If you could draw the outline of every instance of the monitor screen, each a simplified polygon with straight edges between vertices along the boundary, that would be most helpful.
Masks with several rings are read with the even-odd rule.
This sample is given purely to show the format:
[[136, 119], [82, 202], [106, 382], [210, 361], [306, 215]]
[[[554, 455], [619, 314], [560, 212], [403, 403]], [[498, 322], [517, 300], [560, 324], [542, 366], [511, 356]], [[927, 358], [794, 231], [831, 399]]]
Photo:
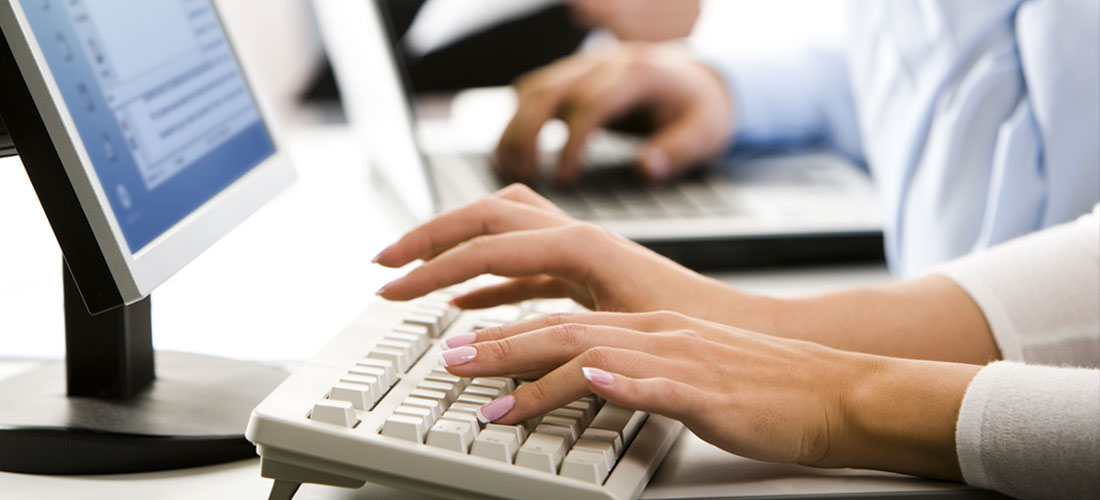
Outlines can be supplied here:
[[60, 91], [131, 253], [135, 253], [273, 154], [276, 150], [210, 0], [21, 0], [27, 20]]

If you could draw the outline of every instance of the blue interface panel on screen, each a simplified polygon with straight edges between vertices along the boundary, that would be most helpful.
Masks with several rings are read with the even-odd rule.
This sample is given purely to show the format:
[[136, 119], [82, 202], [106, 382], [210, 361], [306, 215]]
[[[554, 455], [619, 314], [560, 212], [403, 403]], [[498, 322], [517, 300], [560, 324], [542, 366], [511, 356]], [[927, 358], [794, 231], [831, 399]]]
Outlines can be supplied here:
[[131, 252], [135, 253], [274, 153], [275, 149], [210, 0], [22, 0], [28, 20], [71, 115], [101, 185]]

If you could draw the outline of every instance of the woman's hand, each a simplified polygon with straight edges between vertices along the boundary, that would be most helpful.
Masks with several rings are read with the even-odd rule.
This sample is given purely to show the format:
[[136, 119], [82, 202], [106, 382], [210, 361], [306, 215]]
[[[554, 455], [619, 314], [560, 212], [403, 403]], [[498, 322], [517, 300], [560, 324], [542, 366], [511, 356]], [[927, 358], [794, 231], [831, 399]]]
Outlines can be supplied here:
[[514, 184], [493, 195], [441, 215], [410, 232], [375, 258], [375, 262], [388, 267], [400, 267], [418, 259], [425, 260], [421, 266], [382, 288], [378, 294], [389, 300], [408, 300], [486, 273], [515, 278], [505, 283], [480, 289], [456, 298], [455, 305], [464, 308], [481, 308], [530, 299], [568, 297], [591, 309], [611, 311], [645, 311], [671, 309], [706, 317], [708, 313], [721, 312], [721, 303], [730, 301], [737, 292], [718, 282], [695, 273], [641, 246], [596, 225], [577, 221], [525, 186]]
[[501, 173], [518, 180], [531, 181], [537, 176], [537, 139], [539, 131], [550, 118], [559, 117], [568, 125], [569, 137], [562, 150], [556, 180], [561, 183], [573, 182], [579, 173], [581, 157], [588, 135], [594, 130], [633, 110], [641, 108], [651, 111], [657, 128], [642, 148], [636, 161], [641, 174], [655, 182], [670, 179], [720, 152], [732, 136], [732, 105], [724, 85], [714, 72], [676, 47], [656, 44], [628, 43], [611, 48], [589, 51], [563, 59], [522, 77], [515, 83], [518, 99], [517, 111], [501, 137], [496, 154], [497, 166]]
[[498, 376], [542, 377], [479, 409], [484, 419], [512, 425], [548, 412], [592, 392], [615, 404], [678, 419], [701, 438], [735, 454], [766, 461], [833, 467], [850, 466], [869, 467], [950, 479], [960, 479], [954, 444], [954, 423], [967, 385], [980, 368], [976, 366], [905, 360], [840, 351], [812, 343], [764, 335], [667, 312], [637, 314], [595, 313], [552, 315], [447, 339], [448, 350], [441, 354], [450, 373], [465, 377]]

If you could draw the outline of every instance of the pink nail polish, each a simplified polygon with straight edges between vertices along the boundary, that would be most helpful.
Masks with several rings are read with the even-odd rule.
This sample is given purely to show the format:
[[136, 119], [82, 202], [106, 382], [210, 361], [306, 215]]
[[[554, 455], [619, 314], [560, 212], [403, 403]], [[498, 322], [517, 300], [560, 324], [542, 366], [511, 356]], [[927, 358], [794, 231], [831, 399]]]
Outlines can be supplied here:
[[473, 343], [476, 338], [476, 334], [472, 333], [468, 333], [464, 334], [458, 335], [444, 339], [443, 343], [446, 348], [452, 349]]
[[515, 404], [515, 398], [510, 394], [492, 401], [481, 406], [477, 411], [477, 417], [480, 422], [487, 423], [498, 419], [504, 416], [511, 411]]
[[595, 384], [603, 386], [609, 386], [614, 383], [614, 377], [609, 373], [601, 369], [588, 367], [582, 368], [582, 372], [585, 378]]
[[467, 363], [475, 358], [477, 353], [476, 349], [472, 347], [466, 346], [444, 351], [439, 354], [439, 360], [443, 367], [459, 366]]

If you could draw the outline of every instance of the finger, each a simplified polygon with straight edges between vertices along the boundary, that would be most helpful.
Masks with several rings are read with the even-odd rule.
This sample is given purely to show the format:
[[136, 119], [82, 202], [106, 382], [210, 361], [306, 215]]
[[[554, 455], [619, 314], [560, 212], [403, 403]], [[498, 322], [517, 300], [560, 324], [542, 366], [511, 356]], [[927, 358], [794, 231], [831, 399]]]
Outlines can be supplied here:
[[588, 272], [590, 254], [576, 242], [585, 240], [582, 235], [588, 230], [583, 223], [542, 229], [513, 231], [508, 233], [479, 236], [461, 243], [433, 259], [426, 262], [406, 275], [384, 286], [378, 293], [388, 300], [409, 300], [438, 289], [459, 283], [483, 274], [511, 277], [524, 277], [545, 274], [573, 281], [582, 281]]
[[725, 342], [728, 336], [728, 326], [687, 316], [680, 313], [668, 311], [657, 311], [642, 313], [601, 312], [555, 313], [471, 332], [473, 336], [468, 338], [468, 342], [482, 342], [501, 339], [529, 332], [551, 328], [567, 324], [614, 327], [651, 333], [676, 333], [686, 336], [697, 335], [705, 339], [717, 342]]
[[631, 374], [635, 376], [664, 376], [690, 369], [690, 364], [677, 360], [672, 360], [647, 353], [627, 349], [600, 347], [589, 350], [534, 382], [524, 385], [509, 395], [487, 404], [480, 411], [485, 420], [506, 424], [516, 424], [565, 405], [591, 392], [588, 381], [583, 374], [581, 367], [598, 367], [606, 371]]
[[687, 383], [665, 377], [633, 378], [595, 367], [582, 367], [582, 372], [590, 391], [619, 406], [662, 415], [690, 424], [697, 417], [706, 413], [708, 398], [707, 392]]
[[630, 77], [622, 64], [607, 64], [584, 78], [578, 83], [573, 95], [568, 98], [568, 110], [564, 118], [569, 131], [568, 138], [561, 151], [559, 167], [555, 178], [556, 182], [565, 184], [574, 182], [580, 171], [583, 153], [588, 137], [594, 129], [603, 125], [638, 104], [644, 87], [643, 77], [638, 76]]
[[514, 303], [536, 298], [561, 298], [570, 296], [565, 285], [557, 279], [549, 276], [538, 276], [534, 277], [514, 279], [504, 283], [481, 288], [454, 298], [451, 302], [456, 306], [463, 309], [479, 309]]
[[643, 176], [654, 182], [662, 182], [679, 176], [702, 161], [711, 157], [721, 150], [725, 142], [724, 127], [720, 123], [716, 126], [706, 113], [700, 110], [689, 110], [658, 130], [654, 136], [642, 147], [636, 162]]
[[494, 155], [496, 166], [502, 174], [526, 181], [532, 181], [537, 173], [538, 135], [544, 124], [557, 113], [562, 100], [579, 78], [595, 64], [592, 56], [581, 55], [564, 59], [523, 77], [516, 83], [517, 107], [515, 114], [503, 132]]
[[515, 183], [498, 190], [493, 196], [529, 205], [559, 214], [565, 214], [565, 211], [560, 208], [552, 202], [534, 191], [529, 187], [523, 184]]
[[462, 207], [444, 213], [414, 229], [378, 254], [372, 261], [387, 267], [399, 267], [417, 259], [433, 256], [462, 242], [481, 235], [560, 225], [569, 221], [561, 216], [533, 206], [497, 197], [489, 196]]
[[492, 341], [480, 342], [445, 351], [440, 354], [440, 361], [452, 374], [464, 377], [508, 376], [527, 371], [549, 370], [560, 366], [581, 355], [589, 349], [600, 347], [612, 347], [672, 355], [682, 350], [673, 345], [670, 337], [659, 334], [654, 334], [613, 327], [591, 327], [583, 325], [567, 324]]

